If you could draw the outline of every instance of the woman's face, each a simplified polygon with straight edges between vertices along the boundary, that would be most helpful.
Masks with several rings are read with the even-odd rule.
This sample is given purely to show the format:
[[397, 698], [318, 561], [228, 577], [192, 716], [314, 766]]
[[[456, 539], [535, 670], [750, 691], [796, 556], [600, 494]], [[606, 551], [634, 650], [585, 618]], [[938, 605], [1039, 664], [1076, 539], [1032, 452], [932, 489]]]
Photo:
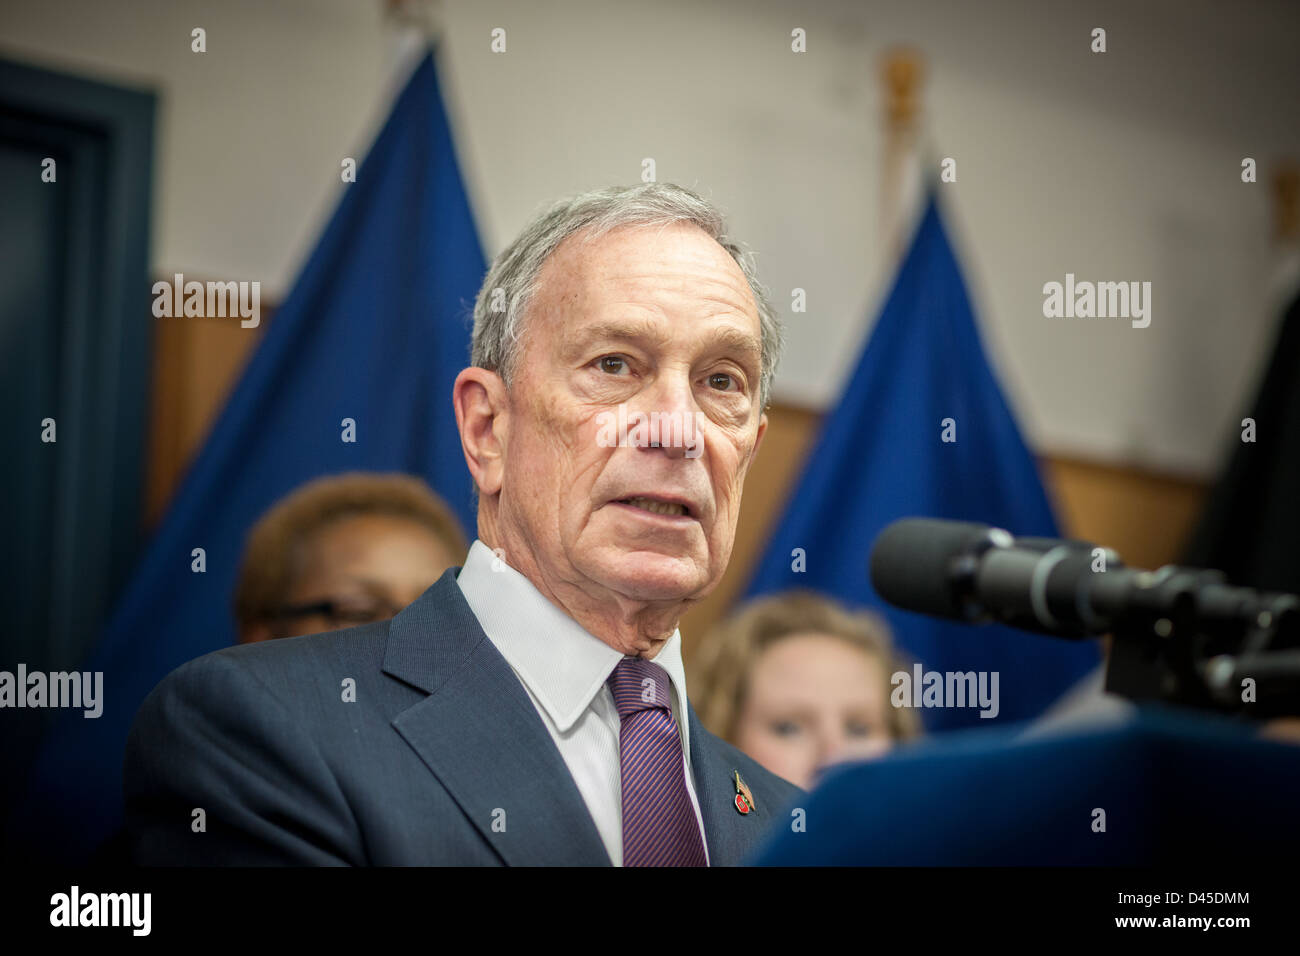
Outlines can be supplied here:
[[753, 664], [738, 724], [737, 746], [773, 772], [800, 787], [811, 787], [820, 768], [839, 761], [864, 759], [882, 754], [893, 744], [889, 726], [888, 677], [878, 659], [840, 637], [819, 633], [801, 633], [782, 638], [765, 650]]
[[246, 643], [278, 637], [308, 635], [390, 618], [420, 597], [457, 559], [427, 526], [402, 516], [379, 513], [341, 517], [316, 530], [302, 547], [302, 559], [283, 603], [302, 607], [329, 601], [344, 617], [335, 619], [321, 613], [302, 614], [276, 623], [256, 625], [240, 637]]

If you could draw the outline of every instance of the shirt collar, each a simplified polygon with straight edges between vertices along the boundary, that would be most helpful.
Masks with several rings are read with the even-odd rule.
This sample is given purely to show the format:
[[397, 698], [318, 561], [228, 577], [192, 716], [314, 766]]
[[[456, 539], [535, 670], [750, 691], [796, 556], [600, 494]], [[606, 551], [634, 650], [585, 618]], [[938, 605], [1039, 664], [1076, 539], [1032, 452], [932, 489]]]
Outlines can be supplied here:
[[[622, 653], [589, 633], [539, 592], [532, 582], [493, 553], [481, 540], [475, 539], [456, 581], [485, 633], [537, 699], [561, 733], [566, 732], [589, 707], [622, 657]], [[689, 748], [685, 678], [679, 630], [675, 630], [653, 660], [667, 672], [675, 695], [674, 710], [685, 747]]]

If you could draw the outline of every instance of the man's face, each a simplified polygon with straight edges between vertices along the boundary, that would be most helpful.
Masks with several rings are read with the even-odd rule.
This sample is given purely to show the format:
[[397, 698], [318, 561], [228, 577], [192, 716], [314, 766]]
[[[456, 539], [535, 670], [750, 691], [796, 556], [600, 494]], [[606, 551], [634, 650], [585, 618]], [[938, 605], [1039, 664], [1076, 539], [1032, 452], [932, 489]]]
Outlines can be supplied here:
[[[679, 601], [703, 596], [720, 580], [731, 554], [744, 477], [767, 423], [758, 402], [761, 344], [758, 310], [745, 277], [730, 255], [699, 228], [679, 223], [670, 227], [623, 227], [585, 245], [580, 234], [565, 241], [546, 262], [531, 306], [509, 399], [510, 410], [498, 521], [528, 542], [541, 574], [598, 597], [611, 592], [632, 601]], [[657, 421], [661, 447], [648, 447], [649, 421]], [[618, 430], [620, 404], [628, 424], [625, 439]], [[638, 429], [636, 412], [646, 415]]]

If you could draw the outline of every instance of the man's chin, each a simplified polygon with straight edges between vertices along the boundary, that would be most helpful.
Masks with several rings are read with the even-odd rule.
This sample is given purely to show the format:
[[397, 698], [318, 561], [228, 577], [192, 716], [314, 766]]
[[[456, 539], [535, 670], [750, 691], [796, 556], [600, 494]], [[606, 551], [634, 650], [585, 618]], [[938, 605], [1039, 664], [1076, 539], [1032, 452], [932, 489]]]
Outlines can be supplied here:
[[701, 597], [711, 589], [707, 574], [694, 556], [671, 556], [653, 552], [626, 552], [605, 558], [590, 573], [612, 591], [633, 600], [664, 602], [693, 600]]

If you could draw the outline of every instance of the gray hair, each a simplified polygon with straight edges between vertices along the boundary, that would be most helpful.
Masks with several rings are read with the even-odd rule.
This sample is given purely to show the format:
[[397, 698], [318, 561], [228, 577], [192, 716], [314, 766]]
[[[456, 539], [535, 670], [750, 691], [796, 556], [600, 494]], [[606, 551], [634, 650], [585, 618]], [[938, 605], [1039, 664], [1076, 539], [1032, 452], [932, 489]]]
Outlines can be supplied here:
[[609, 187], [557, 201], [531, 221], [511, 244], [496, 257], [483, 282], [473, 309], [472, 365], [499, 372], [508, 385], [516, 369], [526, 310], [537, 289], [539, 275], [547, 258], [567, 238], [585, 229], [584, 239], [594, 239], [618, 227], [636, 225], [655, 226], [688, 223], [698, 226], [733, 257], [747, 280], [757, 306], [760, 323], [761, 345], [759, 392], [760, 408], [766, 408], [783, 340], [781, 325], [764, 287], [758, 281], [752, 255], [726, 235], [723, 215], [713, 204], [688, 189], [672, 184], [649, 183], [628, 187]]

